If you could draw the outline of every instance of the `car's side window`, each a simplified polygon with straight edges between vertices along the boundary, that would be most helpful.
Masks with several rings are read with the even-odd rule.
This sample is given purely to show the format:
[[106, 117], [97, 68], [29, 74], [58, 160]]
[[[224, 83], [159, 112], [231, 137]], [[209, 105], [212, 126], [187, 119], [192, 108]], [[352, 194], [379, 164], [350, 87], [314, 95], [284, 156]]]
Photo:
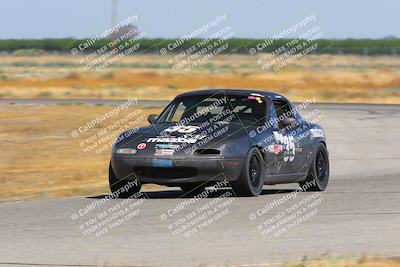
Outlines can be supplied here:
[[289, 118], [294, 118], [296, 119], [290, 105], [287, 101], [281, 100], [274, 100], [273, 103], [275, 109], [278, 122], [279, 128], [283, 128], [282, 122], [284, 118], [291, 117]]
[[274, 104], [270, 105], [268, 106], [270, 106], [269, 113], [269, 124], [273, 129], [277, 129], [279, 127], [277, 119], [277, 116]]

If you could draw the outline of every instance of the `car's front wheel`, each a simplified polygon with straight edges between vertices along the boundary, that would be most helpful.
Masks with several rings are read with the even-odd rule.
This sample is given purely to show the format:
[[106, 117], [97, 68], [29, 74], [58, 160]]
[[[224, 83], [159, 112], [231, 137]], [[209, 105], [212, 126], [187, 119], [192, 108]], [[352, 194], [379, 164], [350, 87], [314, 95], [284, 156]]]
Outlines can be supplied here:
[[249, 150], [249, 151], [245, 159], [241, 172], [240, 176], [238, 180], [232, 183], [232, 187], [236, 195], [241, 196], [258, 196], [262, 191], [264, 182], [265, 170], [263, 162], [264, 162], [261, 152], [257, 148], [253, 148]]
[[329, 177], [329, 163], [328, 152], [324, 144], [320, 143], [315, 151], [313, 160], [310, 167], [309, 173], [305, 181], [299, 183], [303, 190], [308, 191], [324, 191], [328, 185]]
[[120, 180], [116, 179], [116, 178], [110, 162], [109, 169], [109, 186], [112, 193], [114, 197], [119, 198], [127, 198], [133, 196], [134, 194], [139, 192], [141, 188], [141, 184], [137, 181], [132, 181], [132, 179], [128, 179], [128, 177]]

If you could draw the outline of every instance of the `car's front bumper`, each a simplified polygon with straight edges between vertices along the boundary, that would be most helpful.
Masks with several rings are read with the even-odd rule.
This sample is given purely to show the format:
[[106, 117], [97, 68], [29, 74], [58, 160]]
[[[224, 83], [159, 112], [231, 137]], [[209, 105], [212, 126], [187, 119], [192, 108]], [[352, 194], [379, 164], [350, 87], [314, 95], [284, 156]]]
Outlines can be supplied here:
[[234, 181], [238, 179], [242, 168], [243, 158], [236, 158], [208, 157], [199, 157], [187, 159], [160, 159], [163, 160], [171, 160], [169, 167], [158, 165], [160, 158], [138, 158], [127, 156], [113, 156], [111, 160], [111, 167], [117, 180], [124, 179], [133, 179], [138, 178], [141, 184], [151, 183], [174, 186], [179, 184], [198, 183], [227, 180]]

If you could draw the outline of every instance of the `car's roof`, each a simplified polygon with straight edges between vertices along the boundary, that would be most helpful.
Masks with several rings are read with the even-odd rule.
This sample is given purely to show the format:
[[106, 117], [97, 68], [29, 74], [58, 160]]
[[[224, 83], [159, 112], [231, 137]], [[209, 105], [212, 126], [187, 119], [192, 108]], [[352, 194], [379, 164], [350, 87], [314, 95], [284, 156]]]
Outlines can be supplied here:
[[175, 97], [177, 98], [187, 96], [206, 95], [210, 95], [222, 93], [229, 94], [243, 95], [258, 94], [263, 96], [268, 97], [273, 100], [274, 99], [286, 99], [285, 97], [277, 93], [269, 91], [256, 90], [248, 89], [208, 89], [206, 90], [197, 90], [184, 93], [177, 96]]

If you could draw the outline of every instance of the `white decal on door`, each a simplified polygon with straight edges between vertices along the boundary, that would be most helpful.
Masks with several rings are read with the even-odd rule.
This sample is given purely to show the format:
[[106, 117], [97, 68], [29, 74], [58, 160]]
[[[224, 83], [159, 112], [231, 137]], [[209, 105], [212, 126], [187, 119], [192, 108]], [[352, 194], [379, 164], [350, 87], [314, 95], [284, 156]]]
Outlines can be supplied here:
[[285, 162], [289, 161], [293, 161], [295, 157], [296, 149], [294, 141], [294, 137], [289, 135], [290, 136], [284, 135], [281, 133], [275, 131], [274, 132], [273, 131], [275, 138], [278, 143], [283, 145], [283, 150], [284, 156], [283, 158]]

